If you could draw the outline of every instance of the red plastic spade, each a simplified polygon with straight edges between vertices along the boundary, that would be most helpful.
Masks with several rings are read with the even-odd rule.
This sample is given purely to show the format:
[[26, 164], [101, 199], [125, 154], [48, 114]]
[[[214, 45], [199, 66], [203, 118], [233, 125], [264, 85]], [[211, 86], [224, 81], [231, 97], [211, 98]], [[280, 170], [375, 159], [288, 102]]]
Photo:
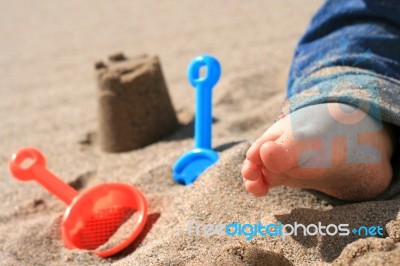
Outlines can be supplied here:
[[[47, 169], [45, 159], [39, 150], [31, 147], [27, 147], [19, 150], [13, 154], [9, 162], [9, 168], [13, 175], [18, 179], [24, 181], [35, 180], [66, 204], [69, 205], [64, 214], [62, 221], [62, 237], [65, 246], [70, 249], [78, 248], [79, 249], [94, 250], [107, 242], [110, 238], [127, 219], [135, 212], [139, 214], [137, 222], [131, 232], [124, 239], [114, 246], [94, 253], [101, 257], [108, 257], [122, 250], [135, 240], [142, 230], [147, 220], [147, 203], [145, 198], [141, 192], [136, 188], [130, 185], [122, 183], [106, 183], [95, 186], [80, 193], [57, 177]], [[24, 162], [31, 160], [29, 166], [24, 166]]]

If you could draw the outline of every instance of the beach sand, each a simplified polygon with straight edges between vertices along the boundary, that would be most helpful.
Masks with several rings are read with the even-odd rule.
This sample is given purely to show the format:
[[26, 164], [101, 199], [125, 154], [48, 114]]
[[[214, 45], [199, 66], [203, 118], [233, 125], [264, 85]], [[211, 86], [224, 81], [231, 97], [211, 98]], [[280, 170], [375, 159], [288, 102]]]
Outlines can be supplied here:
[[[271, 189], [267, 197], [256, 198], [245, 191], [240, 173], [246, 150], [257, 137], [274, 122], [284, 99], [287, 74], [295, 45], [311, 17], [322, 1], [228, 1], [129, 1], [43, 1], [39, 4], [26, 1], [1, 1], [0, 31], [2, 38], [0, 60], [0, 124], [0, 265], [279, 265], [367, 265], [398, 265], [400, 261], [400, 235], [399, 198], [388, 201], [376, 201], [335, 206], [307, 191], [283, 187]], [[149, 220], [139, 239], [121, 253], [108, 259], [101, 259], [83, 251], [71, 251], [64, 248], [60, 237], [60, 221], [66, 206], [34, 182], [23, 183], [14, 179], [8, 171], [7, 162], [12, 152], [23, 146], [35, 146], [45, 153], [49, 169], [79, 190], [104, 182], [117, 181], [129, 183], [139, 188], [146, 196], [149, 206]], [[96, 91], [94, 63], [120, 50], [130, 57], [145, 53], [159, 56], [166, 81], [181, 126], [179, 130], [155, 143], [134, 151], [114, 154], [102, 152], [96, 138], [98, 130]], [[213, 147], [220, 152], [220, 161], [202, 175], [189, 188], [176, 184], [171, 177], [171, 167], [177, 158], [193, 146], [194, 91], [186, 79], [186, 68], [193, 56], [209, 52], [220, 60], [223, 74], [214, 91], [214, 110]], [[361, 226], [380, 225], [385, 231], [385, 237], [325, 236], [261, 237], [246, 241], [244, 236], [211, 236], [188, 234], [187, 227], [191, 219], [197, 224], [246, 223], [297, 223], [349, 224], [349, 228]]]

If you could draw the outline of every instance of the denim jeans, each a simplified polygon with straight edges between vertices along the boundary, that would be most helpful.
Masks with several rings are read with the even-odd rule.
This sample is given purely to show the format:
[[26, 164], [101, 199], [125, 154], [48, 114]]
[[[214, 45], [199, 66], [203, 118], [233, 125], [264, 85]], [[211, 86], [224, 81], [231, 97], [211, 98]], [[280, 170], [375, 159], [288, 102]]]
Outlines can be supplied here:
[[[300, 40], [296, 48], [288, 79], [287, 96], [282, 112], [282, 117], [305, 106], [331, 102], [337, 102], [355, 106], [382, 123], [384, 122], [400, 126], [400, 0], [327, 0], [313, 18], [304, 35]], [[400, 193], [400, 174], [398, 169], [394, 169], [393, 185], [379, 198], [386, 199]], [[398, 156], [394, 156], [394, 160], [398, 161], [392, 165], [396, 168], [399, 164]]]

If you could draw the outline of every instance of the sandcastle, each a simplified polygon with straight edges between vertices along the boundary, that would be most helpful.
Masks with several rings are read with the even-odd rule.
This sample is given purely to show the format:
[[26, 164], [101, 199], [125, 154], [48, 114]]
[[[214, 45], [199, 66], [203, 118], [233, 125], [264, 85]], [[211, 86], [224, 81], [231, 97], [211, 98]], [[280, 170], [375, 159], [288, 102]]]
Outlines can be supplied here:
[[178, 122], [168, 91], [162, 72], [159, 60], [157, 56], [142, 55], [134, 58], [127, 58], [123, 53], [118, 53], [109, 57], [107, 64], [101, 61], [95, 64], [98, 86], [99, 133], [98, 131], [100, 146], [104, 152], [122, 152], [140, 148], [152, 143], [172, 132], [178, 127]]

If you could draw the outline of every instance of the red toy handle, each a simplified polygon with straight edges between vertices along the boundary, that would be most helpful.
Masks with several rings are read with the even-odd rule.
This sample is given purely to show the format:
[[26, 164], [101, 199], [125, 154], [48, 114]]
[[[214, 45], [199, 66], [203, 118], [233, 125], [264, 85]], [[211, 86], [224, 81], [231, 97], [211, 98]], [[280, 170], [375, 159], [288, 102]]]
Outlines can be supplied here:
[[[15, 152], [12, 156], [9, 162], [9, 168], [12, 174], [18, 179], [24, 181], [35, 180], [38, 182], [50, 192], [61, 200], [66, 204], [69, 205], [72, 201], [78, 194], [76, 190], [58, 178], [52, 173], [47, 169], [44, 155], [37, 149], [32, 147], [25, 147]], [[23, 166], [24, 160], [33, 160], [28, 166]]]

